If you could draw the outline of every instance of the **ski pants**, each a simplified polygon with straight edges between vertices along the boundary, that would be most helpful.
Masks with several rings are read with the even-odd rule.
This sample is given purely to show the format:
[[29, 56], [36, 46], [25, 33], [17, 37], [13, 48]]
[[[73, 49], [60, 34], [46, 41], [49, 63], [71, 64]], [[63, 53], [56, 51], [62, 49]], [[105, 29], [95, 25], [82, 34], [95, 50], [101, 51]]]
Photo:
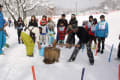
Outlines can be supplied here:
[[[81, 43], [79, 48], [77, 47], [76, 46], [70, 58], [70, 61], [72, 59], [76, 59], [77, 56], [79, 52], [82, 47], [82, 45], [83, 45], [85, 44]], [[90, 46], [90, 42], [89, 42], [86, 44], [87, 48], [87, 54], [89, 59], [94, 59], [93, 53]]]
[[92, 46], [92, 42], [93, 40], [96, 45], [97, 41], [96, 43], [96, 37], [94, 36], [90, 36], [90, 43]]
[[20, 42], [21, 38], [20, 40], [22, 29], [18, 29], [17, 32], [18, 36], [18, 40], [19, 44]]
[[98, 50], [100, 50], [101, 48], [101, 44], [102, 42], [102, 50], [104, 50], [105, 42], [105, 38], [104, 37], [100, 37], [99, 39], [98, 37]]
[[4, 53], [3, 52], [2, 49], [6, 43], [6, 36], [4, 31], [0, 31], [0, 54]]

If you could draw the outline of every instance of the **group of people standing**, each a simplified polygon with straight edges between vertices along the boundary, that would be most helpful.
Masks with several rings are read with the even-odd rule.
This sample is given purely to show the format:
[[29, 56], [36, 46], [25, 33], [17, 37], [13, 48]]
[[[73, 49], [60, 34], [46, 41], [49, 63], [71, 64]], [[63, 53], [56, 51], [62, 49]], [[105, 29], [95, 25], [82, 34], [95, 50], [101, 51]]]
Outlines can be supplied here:
[[[47, 44], [51, 47], [54, 40], [56, 39], [57, 43], [60, 44], [64, 44], [66, 43], [66, 48], [70, 48], [74, 46], [75, 45], [75, 47], [71, 56], [68, 61], [70, 62], [75, 61], [76, 58], [81, 48], [85, 45], [86, 45], [87, 49], [87, 53], [89, 60], [90, 64], [93, 65], [94, 63], [94, 58], [92, 50], [92, 42], [93, 40], [95, 44], [93, 48], [93, 49], [97, 49], [95, 48], [98, 47], [97, 50], [98, 53], [99, 51], [102, 55], [104, 52], [105, 44], [105, 40], [108, 36], [108, 23], [105, 19], [105, 16], [103, 15], [100, 16], [100, 22], [98, 22], [98, 20], [92, 16], [89, 16], [89, 20], [87, 21], [83, 21], [83, 25], [82, 26], [78, 26], [78, 22], [76, 18], [76, 15], [74, 14], [71, 15], [71, 18], [69, 22], [67, 21], [66, 16], [65, 14], [62, 14], [60, 19], [58, 21], [56, 26], [51, 17], [46, 18], [48, 17], [45, 15], [43, 15], [39, 23], [38, 20], [39, 21], [34, 15], [30, 17], [32, 18], [31, 19], [28, 24], [20, 17], [19, 16], [17, 23], [16, 21], [16, 26], [18, 37], [18, 44], [26, 42], [26, 40], [25, 38], [23, 42], [21, 39], [21, 32], [24, 31], [28, 30], [30, 32], [30, 36], [35, 44], [36, 41], [38, 45], [39, 50], [40, 48], [41, 50], [41, 45], [45, 45]], [[6, 42], [6, 36], [4, 30], [4, 29], [8, 24], [4, 19], [2, 12], [2, 5], [0, 5], [0, 54], [4, 53], [3, 52], [2, 49], [4, 46]], [[75, 44], [76, 40], [75, 38], [75, 34], [77, 36], [79, 40], [77, 44], [76, 46]], [[56, 34], [54, 30], [57, 25], [57, 32]], [[68, 35], [66, 42], [65, 43], [65, 36]], [[120, 56], [120, 51], [118, 51], [118, 59]], [[55, 35], [57, 35], [56, 37], [55, 39]], [[29, 46], [28, 43], [27, 46]], [[33, 52], [34, 51], [30, 52], [33, 53]], [[101, 46], [102, 43], [102, 48]], [[10, 22], [11, 24], [11, 21]]]
[[[41, 18], [39, 25], [38, 22], [38, 18], [37, 20], [36, 16], [32, 15], [34, 16], [31, 16], [31, 19], [28, 24], [25, 24], [21, 17], [19, 17], [17, 22], [16, 27], [18, 35], [18, 43], [20, 44], [22, 42], [20, 38], [22, 30], [26, 28], [33, 27], [32, 29], [37, 28], [38, 28], [40, 33], [39, 32], [40, 36], [39, 35], [40, 39], [40, 43], [41, 45], [44, 44], [44, 45], [47, 44], [47, 40], [50, 46], [51, 45], [53, 40], [50, 39], [54, 39], [55, 32], [54, 31], [55, 24], [54, 23], [52, 20], [52, 19], [50, 16], [47, 20], [47, 16], [43, 15], [45, 16], [42, 16], [42, 20]], [[36, 40], [36, 37], [34, 33], [30, 32], [30, 35], [35, 43]], [[49, 36], [49, 41], [48, 39]]]
[[[64, 39], [67, 33], [68, 35], [66, 43], [66, 47], [69, 48], [71, 48], [74, 44], [75, 46], [75, 35], [77, 35], [79, 39], [79, 41], [77, 45], [76, 45], [74, 50], [69, 60], [68, 61], [70, 62], [75, 60], [79, 51], [82, 47], [82, 45], [83, 47], [85, 43], [86, 44], [88, 57], [89, 57], [89, 60], [91, 64], [94, 64], [94, 58], [93, 53], [91, 49], [92, 49], [92, 42], [93, 40], [95, 44], [93, 49], [96, 49], [97, 46], [98, 48], [97, 47], [97, 52], [101, 52], [102, 55], [104, 52], [105, 40], [108, 36], [108, 24], [106, 20], [105, 21], [105, 16], [103, 15], [100, 16], [100, 22], [98, 22], [96, 18], [93, 18], [93, 16], [89, 16], [89, 20], [87, 21], [83, 21], [83, 25], [82, 26], [78, 26], [78, 22], [76, 18], [75, 14], [72, 14], [72, 15], [71, 19], [69, 23], [67, 23], [67, 20], [65, 18], [65, 14], [63, 14], [61, 18], [61, 19], [58, 20], [58, 24], [57, 27], [58, 31], [57, 38], [58, 43], [60, 43], [64, 44]], [[102, 43], [102, 48], [101, 46]], [[64, 30], [63, 28], [64, 26]], [[97, 45], [98, 43], [98, 46]]]

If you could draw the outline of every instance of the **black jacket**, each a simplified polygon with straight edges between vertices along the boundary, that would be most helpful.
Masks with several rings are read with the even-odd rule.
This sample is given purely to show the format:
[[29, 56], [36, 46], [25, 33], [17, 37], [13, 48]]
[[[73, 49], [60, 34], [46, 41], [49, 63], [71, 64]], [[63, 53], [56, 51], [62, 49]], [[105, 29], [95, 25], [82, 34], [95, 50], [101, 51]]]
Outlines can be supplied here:
[[33, 21], [30, 21], [28, 27], [33, 26], [34, 27], [38, 27], [38, 25], [37, 21], [31, 22]]
[[78, 20], [77, 22], [76, 18], [72, 19], [71, 19], [69, 23], [70, 24], [74, 27], [72, 28], [76, 28], [78, 25]]
[[78, 27], [78, 32], [75, 34], [77, 35], [79, 39], [79, 43], [77, 44], [81, 44], [81, 43], [85, 44], [89, 41], [90, 37], [88, 32], [82, 27]]
[[18, 20], [17, 25], [18, 30], [21, 26], [24, 27], [25, 25], [23, 21], [21, 22], [19, 22]]
[[65, 19], [59, 19], [57, 25], [58, 28], [62, 22], [63, 24], [64, 22], [64, 24], [67, 29], [68, 23], [69, 22]]

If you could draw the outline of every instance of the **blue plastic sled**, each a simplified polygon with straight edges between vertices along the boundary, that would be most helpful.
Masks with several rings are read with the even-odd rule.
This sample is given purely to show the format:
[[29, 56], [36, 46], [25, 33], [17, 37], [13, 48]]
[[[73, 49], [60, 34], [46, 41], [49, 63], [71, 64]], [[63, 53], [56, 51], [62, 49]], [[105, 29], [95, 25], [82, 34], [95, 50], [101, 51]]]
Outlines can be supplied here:
[[40, 56], [44, 56], [44, 48], [46, 47], [42, 47], [39, 51]]

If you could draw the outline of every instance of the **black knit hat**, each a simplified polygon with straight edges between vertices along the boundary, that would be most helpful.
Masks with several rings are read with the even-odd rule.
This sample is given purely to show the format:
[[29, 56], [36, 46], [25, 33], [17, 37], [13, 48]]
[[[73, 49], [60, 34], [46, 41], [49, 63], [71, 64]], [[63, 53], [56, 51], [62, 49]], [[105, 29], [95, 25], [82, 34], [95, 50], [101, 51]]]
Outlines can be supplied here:
[[0, 4], [0, 8], [2, 8], [4, 6]]
[[101, 15], [100, 18], [105, 18], [105, 16], [103, 15]]
[[77, 16], [74, 14], [72, 14], [72, 16]]
[[89, 16], [89, 20], [91, 17], [93, 20], [93, 16], [91, 16], [93, 15]]
[[63, 14], [62, 13], [62, 17], [65, 17], [67, 15]]

